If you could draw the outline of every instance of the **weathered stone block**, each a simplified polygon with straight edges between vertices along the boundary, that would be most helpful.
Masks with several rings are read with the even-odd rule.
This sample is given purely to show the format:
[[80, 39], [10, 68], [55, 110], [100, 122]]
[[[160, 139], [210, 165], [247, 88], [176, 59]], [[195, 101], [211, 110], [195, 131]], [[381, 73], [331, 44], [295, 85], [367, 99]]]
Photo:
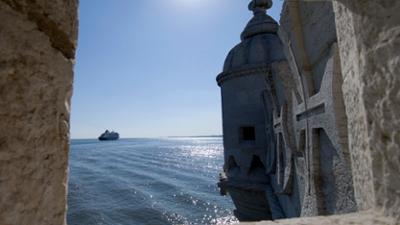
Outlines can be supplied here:
[[348, 214], [344, 215], [340, 215], [325, 217], [310, 217], [293, 219], [287, 220], [269, 221], [253, 223], [242, 223], [242, 225], [322, 225], [320, 224], [327, 225], [350, 225], [348, 224], [355, 225], [392, 225], [396, 224], [394, 219], [386, 217], [380, 214], [373, 211], [367, 211], [365, 212]]
[[67, 167], [68, 157], [70, 100], [72, 92], [73, 68], [73, 61], [75, 53], [77, 29], [77, 2], [73, 0], [41, 1], [22, 1], [0, 0], [0, 126], [2, 130], [0, 137], [0, 225], [58, 225], [65, 224], [67, 181]]
[[400, 194], [399, 190], [400, 184], [400, 129], [400, 46], [400, 2], [389, 0], [376, 0], [372, 1], [354, 0], [335, 0], [334, 4], [344, 83], [343, 88], [347, 112], [349, 119], [349, 139], [352, 156], [356, 196], [360, 209], [368, 209], [383, 210], [387, 215], [396, 217], [400, 220]]
[[[287, 166], [282, 171], [292, 164], [296, 169], [295, 177], [298, 181], [302, 197], [302, 204], [301, 216], [331, 215], [354, 212], [357, 210], [354, 198], [347, 134], [347, 121], [341, 88], [342, 78], [336, 38], [335, 23], [332, 2], [328, 1], [287, 1], [284, 5], [281, 19], [280, 36], [284, 45], [285, 54], [290, 68], [285, 70], [283, 65], [275, 66], [274, 70], [278, 70], [287, 96], [287, 103], [281, 114], [280, 123], [273, 123], [284, 128], [282, 133], [287, 132], [288, 142], [294, 143], [285, 148], [295, 149], [293, 153], [293, 164], [290, 159], [285, 163], [280, 163]], [[287, 158], [291, 153], [287, 152], [282, 155]], [[279, 86], [271, 89], [280, 90]]]

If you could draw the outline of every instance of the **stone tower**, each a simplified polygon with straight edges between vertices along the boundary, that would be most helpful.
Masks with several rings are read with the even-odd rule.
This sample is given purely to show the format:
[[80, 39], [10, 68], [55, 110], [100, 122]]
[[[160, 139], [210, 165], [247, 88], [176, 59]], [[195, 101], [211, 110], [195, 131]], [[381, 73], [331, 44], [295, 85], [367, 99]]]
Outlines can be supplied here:
[[275, 169], [274, 161], [271, 157], [274, 153], [274, 138], [272, 126], [271, 108], [266, 107], [263, 93], [267, 88], [265, 76], [270, 71], [271, 63], [285, 60], [281, 42], [277, 34], [279, 24], [265, 12], [272, 6], [272, 0], [254, 0], [249, 4], [249, 8], [254, 14], [241, 35], [241, 42], [230, 51], [225, 62], [223, 72], [217, 76], [217, 84], [221, 87], [223, 119], [223, 127], [225, 156], [224, 175], [219, 186], [230, 193], [236, 207], [235, 216], [244, 221], [274, 219], [299, 215], [293, 207], [288, 214], [283, 213], [277, 198], [274, 193], [271, 174], [273, 174]]
[[[347, 124], [341, 89], [342, 84], [340, 63], [333, 20], [321, 25], [327, 30], [322, 38], [309, 39], [317, 41], [312, 45], [305, 45], [302, 39], [290, 40], [304, 35], [287, 35], [287, 23], [281, 28], [266, 12], [272, 5], [272, 0], [253, 0], [249, 5], [249, 9], [253, 11], [254, 15], [241, 35], [241, 43], [232, 49], [225, 62], [224, 71], [216, 78], [221, 87], [222, 101], [225, 165], [219, 185], [223, 194], [229, 192], [236, 207], [235, 214], [240, 221], [272, 220], [293, 217], [340, 214], [356, 211], [348, 147]], [[290, 33], [300, 34], [301, 25], [295, 18]], [[285, 2], [284, 9], [291, 8], [293, 15], [299, 7], [295, 7], [295, 2]], [[328, 10], [333, 16], [332, 3], [321, 2]], [[309, 57], [319, 57], [315, 63], [308, 65]], [[319, 33], [309, 29], [310, 34], [318, 38]], [[326, 46], [322, 51], [320, 46]]]

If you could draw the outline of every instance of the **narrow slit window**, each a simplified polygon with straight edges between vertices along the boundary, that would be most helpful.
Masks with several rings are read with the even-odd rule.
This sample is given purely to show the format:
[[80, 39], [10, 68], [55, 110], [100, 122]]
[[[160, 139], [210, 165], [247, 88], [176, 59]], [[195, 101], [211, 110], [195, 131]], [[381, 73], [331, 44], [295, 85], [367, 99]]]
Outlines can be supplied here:
[[240, 133], [241, 139], [243, 141], [255, 141], [256, 137], [255, 136], [255, 127], [247, 126], [245, 127], [241, 127], [240, 131], [241, 135]]

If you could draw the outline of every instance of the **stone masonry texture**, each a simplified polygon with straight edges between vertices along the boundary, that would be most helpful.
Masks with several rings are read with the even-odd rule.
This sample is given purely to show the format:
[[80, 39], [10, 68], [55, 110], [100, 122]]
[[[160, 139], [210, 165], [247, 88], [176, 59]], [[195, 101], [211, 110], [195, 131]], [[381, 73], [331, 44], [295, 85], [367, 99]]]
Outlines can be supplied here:
[[355, 213], [325, 217], [314, 217], [266, 222], [252, 223], [261, 225], [320, 224], [364, 224], [400, 224], [400, 150], [400, 75], [400, 8], [400, 1], [386, 0], [333, 0], [333, 5], [343, 80], [342, 88], [348, 121], [349, 149], [351, 158], [355, 195], [359, 212]]
[[331, 1], [286, 1], [281, 14], [280, 25], [280, 37], [283, 43], [285, 54], [292, 73], [282, 72], [281, 80], [287, 80], [285, 90], [289, 91], [291, 84], [296, 84], [292, 89], [297, 97], [293, 99], [289, 109], [293, 108], [296, 119], [286, 120], [286, 124], [292, 124], [287, 131], [294, 130], [289, 136], [295, 136], [293, 143], [304, 143], [304, 146], [297, 144], [297, 152], [302, 153], [294, 155], [295, 169], [301, 195], [303, 195], [301, 217], [324, 215], [330, 215], [357, 212], [354, 195], [347, 129], [347, 121], [342, 92], [342, 77], [338, 52], [335, 22], [335, 17]]
[[320, 217], [309, 217], [292, 219], [286, 220], [270, 221], [251, 223], [240, 223], [243, 225], [388, 225], [395, 224], [395, 220], [392, 218], [384, 216], [373, 211], [367, 211], [365, 212], [348, 214], [344, 215], [338, 215], [326, 217], [318, 216]]
[[67, 174], [69, 139], [69, 126], [70, 100], [72, 92], [73, 69], [77, 36], [77, 1], [73, 0], [0, 0], [0, 128], [0, 225], [65, 225], [66, 209]]
[[360, 210], [367, 210], [373, 208], [384, 213], [389, 216], [394, 216], [399, 219], [400, 211], [400, 118], [400, 1], [384, 0], [365, 1], [361, 0], [335, 0], [334, 5], [344, 83], [343, 89], [347, 113], [349, 120], [349, 139], [353, 165], [356, 197]]

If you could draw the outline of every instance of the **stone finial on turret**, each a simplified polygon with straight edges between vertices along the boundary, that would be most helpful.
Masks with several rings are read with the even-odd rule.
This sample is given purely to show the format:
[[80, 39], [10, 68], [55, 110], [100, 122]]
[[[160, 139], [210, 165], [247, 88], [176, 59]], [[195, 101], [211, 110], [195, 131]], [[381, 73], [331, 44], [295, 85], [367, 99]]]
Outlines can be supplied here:
[[249, 7], [249, 10], [254, 12], [254, 14], [261, 12], [264, 13], [267, 12], [265, 11], [271, 8], [273, 4], [272, 0], [252, 0], [249, 4], [248, 9]]
[[254, 15], [247, 25], [244, 31], [242, 32], [241, 39], [244, 40], [253, 36], [264, 33], [271, 33], [276, 34], [278, 30], [278, 23], [272, 18], [268, 15], [266, 13], [267, 10], [271, 8], [273, 4], [271, 0], [252, 0], [249, 4], [248, 9], [254, 12]]

